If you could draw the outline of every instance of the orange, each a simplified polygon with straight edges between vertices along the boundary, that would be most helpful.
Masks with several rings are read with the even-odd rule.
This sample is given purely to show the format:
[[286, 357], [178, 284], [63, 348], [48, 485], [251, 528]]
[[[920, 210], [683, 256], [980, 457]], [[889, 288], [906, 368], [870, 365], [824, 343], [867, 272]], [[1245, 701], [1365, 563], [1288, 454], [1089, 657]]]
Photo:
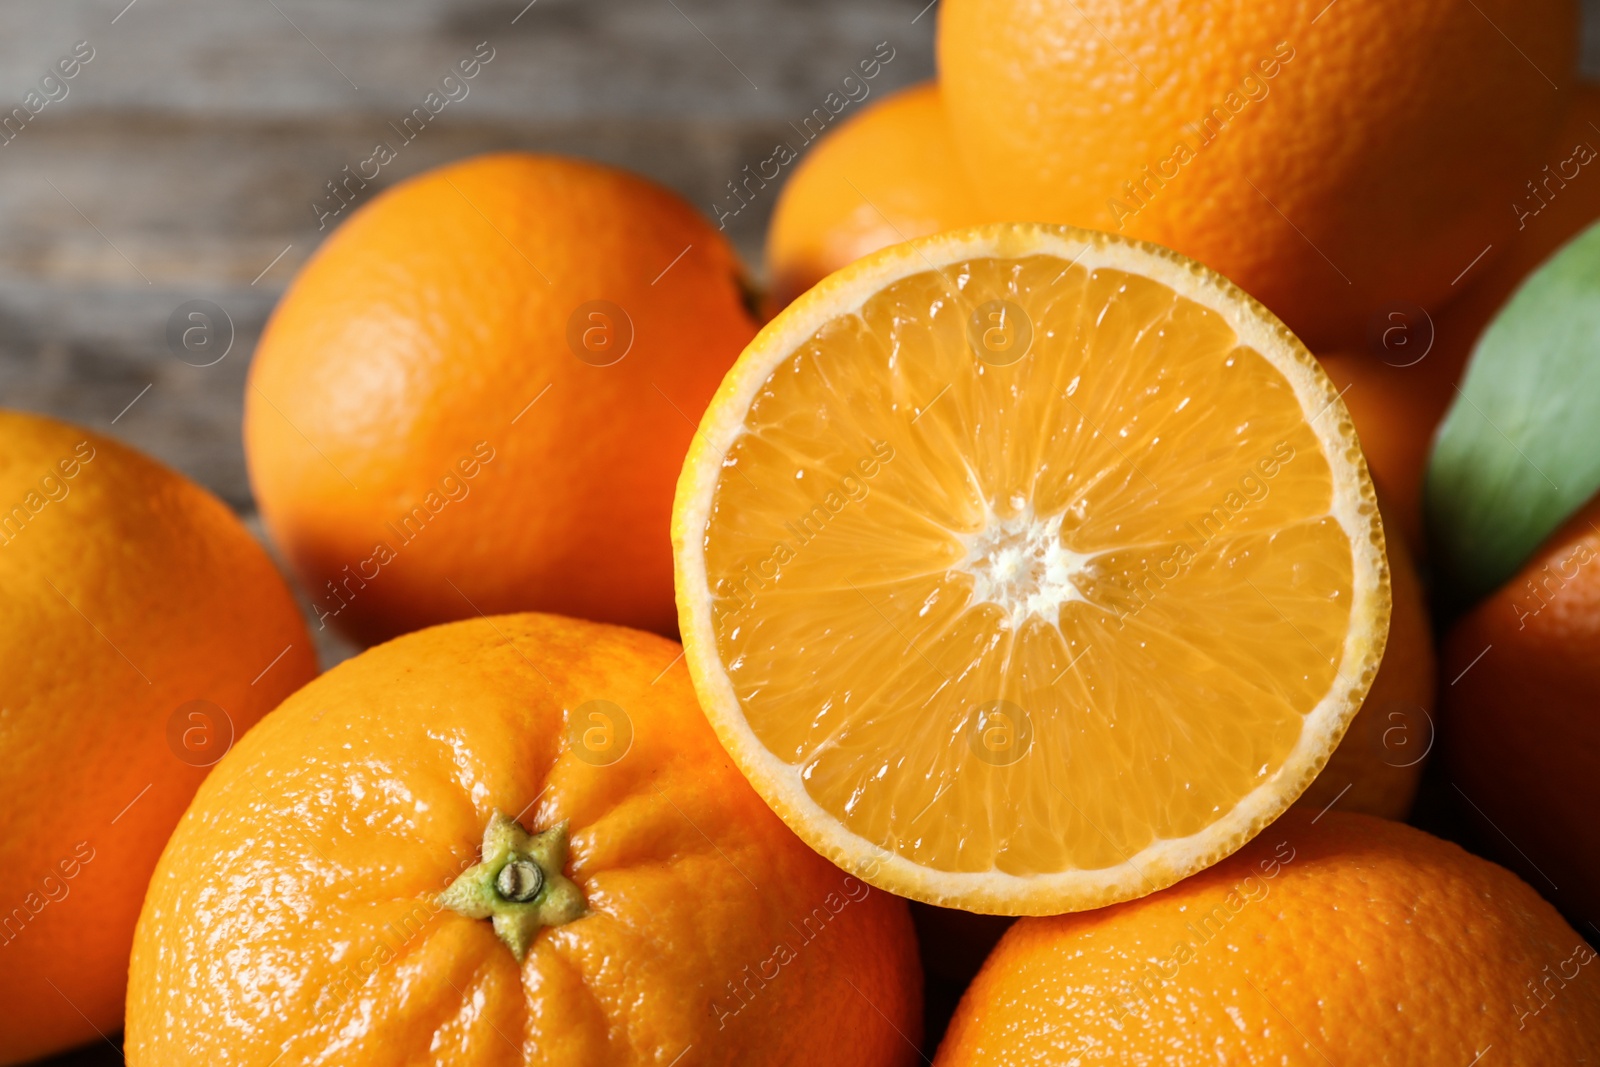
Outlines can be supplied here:
[[[1387, 540], [1393, 612], [1383, 658], [1364, 703], [1324, 768], [1294, 804], [1313, 815], [1332, 805], [1340, 810], [1402, 820], [1410, 810], [1427, 760], [1437, 741], [1435, 710], [1435, 657], [1429, 619], [1420, 580], [1405, 544], [1397, 539]], [[943, 981], [967, 984], [1009, 924], [1009, 919], [914, 903], [912, 909], [925, 969]]]
[[1563, 906], [1570, 915], [1600, 916], [1600, 833], [1593, 818], [1600, 807], [1600, 782], [1592, 770], [1600, 752], [1600, 501], [1597, 497], [1553, 535], [1512, 579], [1456, 623], [1443, 644], [1445, 757], [1454, 795], [1464, 816], [1481, 830], [1482, 844]]
[[1349, 410], [1375, 481], [1386, 490], [1389, 526], [1415, 553], [1426, 550], [1422, 511], [1422, 485], [1435, 431], [1457, 396], [1456, 389], [1481, 323], [1468, 325], [1462, 317], [1446, 312], [1432, 320], [1418, 318], [1402, 325], [1406, 313], [1396, 311], [1395, 325], [1386, 329], [1409, 332], [1418, 345], [1378, 351], [1351, 349], [1318, 356]]
[[18, 1063], [116, 1031], [121, 1025], [128, 958], [140, 899], [164, 842], [202, 778], [237, 736], [316, 671], [313, 645], [286, 586], [261, 548], [220, 501], [179, 474], [106, 437], [40, 416], [0, 410], [0, 764], [0, 1006], [0, 1064]]
[[1353, 341], [1395, 299], [1435, 308], [1453, 291], [1452, 283], [1494, 241], [1525, 181], [1536, 178], [1562, 112], [1560, 92], [1577, 53], [1577, 5], [1570, 0], [1423, 0], [1398, 7], [1380, 0], [1224, 0], [1199, 4], [1170, 0], [953, 0], [941, 6], [937, 57], [954, 139], [987, 209], [999, 215], [1101, 228], [1167, 245], [1223, 273], [1275, 311], [1308, 343], [1321, 350]]
[[780, 309], [829, 274], [878, 249], [916, 237], [987, 221], [967, 180], [953, 145], [937, 83], [927, 82], [898, 93], [872, 105], [824, 137], [805, 156], [779, 196], [767, 236], [766, 263], [775, 308]]
[[234, 1061], [381, 1065], [404, 1063], [614, 1065], [787, 1064], [906, 1065], [917, 1061], [921, 981], [907, 905], [830, 866], [785, 829], [728, 763], [698, 709], [675, 643], [636, 631], [530, 613], [473, 620], [412, 633], [338, 666], [283, 704], [238, 745], [203, 788], [164, 853], [141, 916], [130, 974], [127, 1053], [134, 1067], [176, 1067]]
[[[1420, 479], [1437, 425], [1456, 396], [1456, 385], [1481, 334], [1525, 278], [1568, 241], [1600, 217], [1600, 87], [1578, 83], [1561, 94], [1569, 107], [1560, 129], [1543, 153], [1543, 167], [1529, 175], [1494, 233], [1494, 251], [1457, 282], [1458, 294], [1426, 323], [1408, 313], [1390, 311], [1388, 335], [1400, 344], [1383, 347], [1384, 329], [1369, 330], [1369, 350], [1379, 356], [1379, 367], [1362, 373], [1356, 366], [1363, 353], [1324, 358], [1338, 385], [1345, 385], [1332, 363], [1344, 363], [1351, 379], [1369, 379], [1375, 389], [1362, 382], [1363, 398], [1353, 389], [1345, 397], [1365, 441], [1371, 436], [1392, 439], [1366, 449], [1378, 476], [1410, 494], [1401, 503], [1419, 510]], [[1432, 342], [1424, 359], [1417, 343], [1431, 326]]]
[[[1404, 542], [1390, 538], [1387, 543], [1392, 595], [1392, 613], [1384, 657], [1363, 704], [1325, 767], [1294, 804], [1314, 815], [1331, 805], [1340, 810], [1402, 820], [1410, 811], [1424, 767], [1438, 737], [1435, 718], [1435, 656], [1428, 614], [1419, 577]], [[1006, 918], [916, 903], [911, 906], [925, 968], [935, 978], [963, 986], [976, 974], [982, 962], [1012, 921]]]
[[1600, 85], [1575, 83], [1561, 93], [1566, 112], [1560, 127], [1516, 190], [1495, 234], [1498, 258], [1487, 258], [1461, 280], [1462, 295], [1443, 311], [1439, 343], [1460, 345], [1470, 350], [1483, 329], [1528, 275], [1572, 238], [1600, 217], [1600, 122]]
[[1158, 895], [1092, 913], [1019, 921], [1006, 935], [966, 994], [934, 1062], [937, 1067], [1073, 1064], [1502, 1064], [1526, 1067], [1593, 1062], [1600, 1053], [1600, 989], [1595, 952], [1551, 907], [1509, 872], [1401, 823], [1333, 812], [1314, 822], [1304, 814], [1283, 819], [1230, 859]]
[[722, 742], [764, 798], [813, 848], [878, 886], [929, 903], [1004, 914], [1064, 912], [1151, 892], [1229, 854], [1291, 803], [1320, 770], [1368, 691], [1383, 650], [1391, 598], [1378, 513], [1352, 427], [1325, 374], [1282, 324], [1224, 279], [1165, 249], [1072, 228], [1003, 224], [924, 237], [874, 254], [833, 275], [772, 320], [745, 351], [708, 409], [680, 479], [674, 525], [681, 627], [697, 692]]
[[[1385, 540], [1391, 580], [1392, 610], [1384, 655], [1364, 702], [1326, 766], [1295, 803], [1314, 814], [1332, 805], [1343, 811], [1403, 820], [1409, 814], [1427, 760], [1437, 742], [1436, 703], [1436, 655], [1423, 586], [1405, 540], [1391, 535]], [[1380, 491], [1386, 531], [1393, 511]]]
[[251, 476], [267, 527], [309, 590], [320, 620], [368, 642], [437, 622], [509, 610], [546, 609], [667, 632], [673, 628], [671, 556], [667, 540], [673, 480], [705, 403], [755, 326], [743, 303], [738, 261], [727, 242], [679, 197], [641, 178], [595, 164], [547, 156], [508, 154], [471, 158], [400, 184], [352, 215], [303, 269], [273, 315], [254, 359], [246, 397], [245, 438]]
[[1600, 91], [1600, 87], [1579, 84], [1563, 93], [1571, 106], [1559, 132], [1544, 152], [1545, 167], [1531, 174], [1493, 235], [1494, 251], [1456, 283], [1461, 292], [1430, 318], [1396, 305], [1370, 325], [1366, 348], [1351, 348], [1319, 356], [1349, 408], [1376, 481], [1392, 490], [1394, 524], [1415, 551], [1423, 549], [1421, 487], [1435, 431], [1457, 396], [1456, 387], [1482, 331], [1528, 275], [1562, 245], [1600, 217]]

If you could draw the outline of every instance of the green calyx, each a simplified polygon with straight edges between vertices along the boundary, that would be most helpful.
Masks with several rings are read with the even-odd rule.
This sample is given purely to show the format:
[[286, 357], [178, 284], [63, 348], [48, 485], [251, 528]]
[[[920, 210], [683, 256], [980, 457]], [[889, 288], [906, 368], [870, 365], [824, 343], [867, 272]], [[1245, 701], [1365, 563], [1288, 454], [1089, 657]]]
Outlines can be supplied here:
[[558, 926], [581, 917], [588, 910], [580, 888], [562, 873], [568, 854], [568, 825], [565, 821], [541, 833], [530, 834], [500, 811], [495, 811], [484, 834], [480, 863], [464, 871], [437, 899], [440, 906], [472, 919], [490, 919], [496, 934], [519, 962], [524, 960], [538, 932], [545, 927]]

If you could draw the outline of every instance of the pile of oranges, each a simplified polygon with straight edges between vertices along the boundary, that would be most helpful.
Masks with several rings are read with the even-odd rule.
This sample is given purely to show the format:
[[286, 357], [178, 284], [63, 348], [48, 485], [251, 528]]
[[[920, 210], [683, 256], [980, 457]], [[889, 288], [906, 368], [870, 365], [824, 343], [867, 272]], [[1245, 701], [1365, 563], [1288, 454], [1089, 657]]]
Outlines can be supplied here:
[[[817, 142], [781, 191], [759, 292], [718, 229], [669, 190], [611, 167], [546, 155], [481, 155], [404, 181], [346, 219], [291, 285], [262, 337], [247, 384], [243, 433], [260, 514], [309, 611], [240, 523], [203, 489], [106, 437], [40, 416], [0, 411], [1, 700], [0, 1064], [21, 1063], [117, 1032], [134, 1067], [219, 1063], [849, 1064], [1578, 1063], [1600, 1059], [1600, 982], [1586, 935], [1600, 902], [1599, 788], [1588, 768], [1600, 735], [1600, 497], [1570, 517], [1500, 590], [1463, 609], [1431, 566], [1421, 495], [1432, 441], [1486, 325], [1534, 269], [1600, 216], [1600, 176], [1551, 169], [1600, 145], [1600, 90], [1573, 83], [1578, 14], [1570, 0], [1262, 1], [944, 0], [937, 82], [879, 101]], [[1420, 793], [1483, 832], [1473, 843], [1517, 874], [1405, 824]], [[307, 616], [368, 648], [319, 676]]]

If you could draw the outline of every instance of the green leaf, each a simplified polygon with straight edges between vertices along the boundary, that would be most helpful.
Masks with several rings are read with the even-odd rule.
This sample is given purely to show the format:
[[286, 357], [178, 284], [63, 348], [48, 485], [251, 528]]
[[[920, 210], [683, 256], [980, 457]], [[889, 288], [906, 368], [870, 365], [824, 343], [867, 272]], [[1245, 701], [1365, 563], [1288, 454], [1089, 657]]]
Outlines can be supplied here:
[[1545, 538], [1600, 489], [1600, 226], [1597, 222], [1528, 276], [1479, 339], [1454, 403], [1438, 433], [1426, 478], [1425, 501], [1435, 563], [1448, 583], [1445, 588], [1462, 606], [1477, 600], [1509, 579]]

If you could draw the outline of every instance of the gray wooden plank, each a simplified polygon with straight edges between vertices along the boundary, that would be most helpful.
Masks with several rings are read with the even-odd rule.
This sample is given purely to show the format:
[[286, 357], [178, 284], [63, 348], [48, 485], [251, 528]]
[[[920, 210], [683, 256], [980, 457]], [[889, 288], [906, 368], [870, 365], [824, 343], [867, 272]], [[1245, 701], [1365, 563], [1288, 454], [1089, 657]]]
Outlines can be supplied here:
[[[245, 366], [275, 298], [322, 238], [311, 205], [341, 168], [363, 158], [457, 61], [488, 40], [495, 57], [364, 193], [366, 197], [419, 171], [477, 152], [505, 149], [563, 152], [629, 167], [674, 187], [709, 215], [743, 165], [760, 159], [880, 41], [893, 39], [897, 55], [871, 87], [879, 94], [930, 75], [933, 15], [911, 0], [731, 3], [708, 0], [539, 0], [517, 19], [522, 3], [277, 2], [198, 3], [185, 0], [8, 4], [6, 34], [0, 34], [0, 104], [20, 97], [76, 41], [88, 39], [96, 54], [0, 155], [0, 403], [45, 411], [115, 433], [199, 479], [244, 513], [252, 508], [237, 431]], [[234, 348], [220, 365], [199, 370], [175, 359], [165, 343], [166, 319], [192, 298], [215, 301], [233, 320]], [[729, 235], [754, 269], [775, 189], [731, 222]]]

